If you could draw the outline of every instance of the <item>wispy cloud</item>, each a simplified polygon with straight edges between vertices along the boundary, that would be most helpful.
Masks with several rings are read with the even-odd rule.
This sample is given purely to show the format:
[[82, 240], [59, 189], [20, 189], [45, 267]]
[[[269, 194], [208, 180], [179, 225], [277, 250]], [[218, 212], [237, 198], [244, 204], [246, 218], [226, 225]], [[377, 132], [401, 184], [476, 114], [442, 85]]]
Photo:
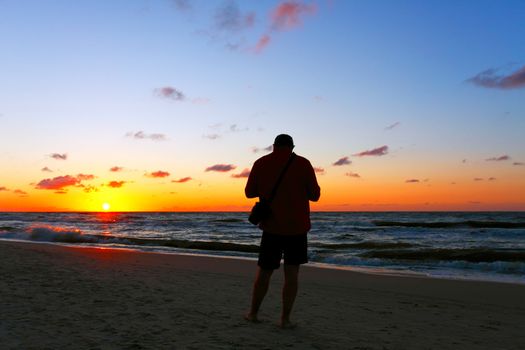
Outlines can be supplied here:
[[285, 30], [293, 28], [302, 25], [302, 20], [304, 16], [309, 15], [314, 15], [317, 11], [317, 6], [314, 4], [306, 4], [299, 1], [284, 1], [278, 4], [271, 14], [272, 26], [273, 29], [281, 30]]
[[320, 175], [324, 175], [325, 173], [325, 169], [321, 167], [314, 167], [313, 170], [314, 168], [314, 172]]
[[9, 189], [8, 188], [4, 186], [0, 186], [0, 191], [9, 191]]
[[57, 153], [53, 153], [49, 155], [50, 157], [51, 158], [52, 158], [56, 160], [67, 160], [68, 157], [66, 153], [62, 154]]
[[487, 161], [505, 161], [510, 160], [510, 156], [506, 155], [501, 155], [503, 156], [493, 157], [485, 159]]
[[42, 168], [41, 171], [44, 172], [53, 172], [53, 170], [52, 170], [46, 166], [47, 167]]
[[184, 178], [180, 178], [176, 180], [172, 180], [171, 182], [176, 183], [185, 183], [192, 180], [192, 178], [190, 177], [182, 177]]
[[155, 178], [164, 178], [170, 176], [170, 173], [166, 171], [159, 170], [154, 172], [148, 173], [145, 174], [146, 177]]
[[418, 179], [408, 179], [404, 181], [406, 182], [404, 183], [418, 183], [421, 181]]
[[203, 137], [211, 140], [216, 140], [222, 137], [220, 136], [222, 135], [216, 134], [205, 134], [207, 135], [203, 135]]
[[400, 126], [401, 123], [400, 122], [396, 122], [392, 124], [386, 127], [385, 126], [385, 130], [391, 130], [399, 126]]
[[255, 46], [255, 47], [254, 51], [257, 53], [261, 53], [270, 43], [271, 42], [271, 38], [270, 35], [266, 34], [260, 37]]
[[173, 0], [173, 2], [178, 10], [181, 11], [188, 11], [192, 9], [192, 6], [189, 0]]
[[225, 2], [217, 8], [215, 14], [214, 18], [215, 26], [218, 30], [229, 31], [233, 32], [240, 31], [253, 26], [255, 22], [256, 16], [255, 12], [250, 12], [245, 14], [241, 13], [236, 1], [231, 0]]
[[525, 166], [525, 163], [523, 162], [514, 162], [513, 165], [516, 166]]
[[482, 178], [477, 177], [472, 180], [477, 182], [480, 181], [484, 181], [484, 179]]
[[335, 166], [339, 166], [348, 165], [352, 163], [348, 156], [346, 156], [339, 159], [331, 165]]
[[374, 149], [368, 150], [354, 154], [354, 156], [362, 157], [365, 156], [382, 156], [387, 154], [388, 152], [388, 146], [385, 145]]
[[167, 138], [165, 134], [157, 133], [148, 134], [142, 131], [137, 131], [139, 132], [129, 132], [124, 136], [139, 140], [148, 139], [155, 141], [163, 141], [167, 140]]
[[246, 168], [240, 173], [236, 174], [232, 174], [231, 177], [236, 178], [248, 178], [250, 173], [250, 169]]
[[265, 152], [269, 152], [273, 151], [273, 145], [269, 145], [269, 146], [263, 148], [253, 147], [251, 149], [253, 153]]
[[77, 178], [79, 181], [90, 180], [92, 180], [96, 177], [94, 175], [90, 174], [79, 174], [78, 173]]
[[169, 99], [176, 101], [181, 101], [185, 100], [185, 96], [183, 92], [175, 88], [170, 86], [165, 86], [167, 87], [158, 88], [154, 90], [155, 94], [160, 97], [162, 98]]
[[119, 166], [113, 166], [115, 167], [111, 167], [109, 170], [112, 172], [119, 172], [123, 171], [124, 168]]
[[356, 178], [360, 178], [360, 175], [357, 173], [352, 172], [349, 172], [345, 173], [345, 176]]
[[111, 181], [107, 183], [107, 186], [113, 188], [121, 188], [125, 183], [126, 185], [126, 181]]
[[489, 176], [488, 181], [495, 181], [498, 180], [494, 177], [490, 177]]
[[28, 194], [27, 192], [20, 189], [16, 189], [12, 191], [14, 192], [12, 193], [14, 193], [20, 196], [27, 196]]
[[216, 164], [206, 168], [205, 171], [208, 172], [212, 171], [217, 172], [228, 172], [235, 169], [236, 167], [235, 165], [229, 164]]
[[475, 85], [487, 88], [510, 89], [514, 89], [521, 88], [525, 87], [525, 65], [517, 70], [508, 74], [499, 74], [497, 69], [491, 68], [479, 73], [466, 81]]

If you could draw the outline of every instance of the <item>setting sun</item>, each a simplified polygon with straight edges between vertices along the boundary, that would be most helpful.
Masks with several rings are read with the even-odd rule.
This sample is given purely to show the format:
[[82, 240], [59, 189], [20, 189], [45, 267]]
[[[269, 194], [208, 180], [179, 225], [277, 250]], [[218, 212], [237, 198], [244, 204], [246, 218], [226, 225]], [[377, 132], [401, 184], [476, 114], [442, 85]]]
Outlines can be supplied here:
[[104, 211], [108, 211], [110, 209], [110, 205], [107, 203], [103, 203], [102, 207]]

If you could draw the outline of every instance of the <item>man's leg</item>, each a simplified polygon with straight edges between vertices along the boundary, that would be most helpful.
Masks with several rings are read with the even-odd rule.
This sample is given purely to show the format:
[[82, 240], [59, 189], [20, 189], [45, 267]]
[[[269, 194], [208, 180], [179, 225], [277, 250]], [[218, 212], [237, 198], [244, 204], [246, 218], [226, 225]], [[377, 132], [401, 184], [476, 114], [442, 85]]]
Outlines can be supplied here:
[[251, 307], [249, 313], [245, 315], [245, 319], [252, 322], [258, 322], [257, 315], [261, 304], [266, 294], [268, 289], [271, 276], [272, 276], [273, 270], [268, 270], [258, 267], [256, 278], [253, 287]]
[[290, 316], [297, 293], [298, 287], [298, 283], [299, 265], [292, 265], [284, 264], [284, 283], [282, 293], [282, 312], [281, 316], [280, 325], [283, 328], [293, 328], [294, 326], [290, 321]]

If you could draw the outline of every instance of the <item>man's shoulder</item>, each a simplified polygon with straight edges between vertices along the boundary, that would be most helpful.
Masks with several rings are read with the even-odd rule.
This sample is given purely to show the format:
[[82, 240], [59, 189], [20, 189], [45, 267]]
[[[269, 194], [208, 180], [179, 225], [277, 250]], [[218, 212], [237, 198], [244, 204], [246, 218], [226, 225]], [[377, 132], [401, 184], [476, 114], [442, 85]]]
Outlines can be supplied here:
[[310, 161], [306, 158], [302, 156], [296, 154], [296, 162], [301, 164], [302, 165], [307, 166], [311, 165]]

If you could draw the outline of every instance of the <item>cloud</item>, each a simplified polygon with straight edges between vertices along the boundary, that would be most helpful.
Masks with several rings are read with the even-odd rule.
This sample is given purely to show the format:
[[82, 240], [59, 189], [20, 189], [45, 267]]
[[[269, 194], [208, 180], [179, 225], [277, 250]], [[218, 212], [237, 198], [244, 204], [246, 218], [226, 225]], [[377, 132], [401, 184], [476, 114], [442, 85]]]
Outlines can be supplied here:
[[273, 151], [273, 145], [269, 145], [269, 146], [262, 148], [263, 149], [256, 147], [252, 147], [252, 149], [251, 149], [253, 153], [263, 152], [269, 152]]
[[111, 181], [107, 183], [107, 186], [113, 188], [120, 188], [127, 182], [125, 181]]
[[494, 177], [490, 177], [489, 176], [488, 181], [494, 181], [497, 179]]
[[206, 134], [208, 135], [203, 135], [203, 137], [211, 140], [215, 140], [220, 138], [221, 136], [218, 134]]
[[487, 88], [510, 89], [514, 89], [521, 88], [525, 87], [525, 65], [517, 70], [511, 73], [506, 75], [497, 73], [498, 69], [491, 68], [479, 73], [473, 77], [466, 81], [475, 85]]
[[185, 183], [193, 179], [190, 177], [184, 177], [176, 180], [172, 180], [171, 182], [176, 183]]
[[277, 7], [273, 10], [271, 14], [272, 28], [280, 30], [290, 29], [302, 25], [302, 17], [315, 14], [317, 12], [317, 8], [315, 4], [304, 4], [300, 2], [296, 1], [284, 1], [277, 5]]
[[113, 166], [115, 167], [111, 167], [110, 170], [112, 172], [119, 172], [123, 170], [123, 167], [117, 166]]
[[249, 131], [249, 128], [247, 127], [243, 128], [239, 128], [237, 124], [232, 124], [231, 126], [230, 124], [229, 130], [230, 132], [234, 132], [234, 133], [236, 132]]
[[255, 47], [255, 50], [253, 50], [257, 53], [260, 53], [269, 45], [271, 41], [271, 37], [267, 34], [265, 34], [260, 37]]
[[138, 140], [147, 139], [149, 139], [155, 141], [163, 141], [167, 140], [167, 138], [165, 134], [157, 133], [148, 134], [143, 132], [144, 131], [139, 131], [137, 132], [130, 132], [126, 133], [125, 137], [130, 137]]
[[89, 193], [94, 192], [98, 192], [99, 190], [96, 186], [88, 185], [87, 186], [83, 185], [79, 185], [78, 187], [82, 187], [84, 192]]
[[55, 177], [51, 179], [46, 179], [42, 180], [38, 183], [37, 183], [35, 188], [39, 189], [52, 190], [61, 190], [66, 187], [73, 186], [80, 184], [81, 180], [76, 177], [68, 175], [64, 175], [66, 176], [61, 176]]
[[217, 8], [214, 18], [216, 28], [220, 30], [229, 31], [233, 32], [240, 31], [244, 29], [252, 27], [254, 24], [256, 15], [253, 11], [246, 14], [242, 14], [236, 2], [234, 1], [227, 1]]
[[155, 94], [160, 97], [162, 98], [169, 99], [176, 101], [181, 101], [185, 100], [185, 96], [182, 91], [179, 90], [175, 88], [168, 86], [165, 87], [154, 89]]
[[514, 162], [513, 165], [516, 166], [525, 166], [525, 163], [523, 162]]
[[170, 176], [170, 173], [165, 171], [159, 170], [154, 172], [148, 173], [145, 174], [146, 177], [155, 178], [162, 178]]
[[484, 179], [482, 178], [477, 177], [472, 180], [476, 181], [484, 181]]
[[360, 175], [358, 173], [348, 172], [344, 174], [346, 175], [345, 176], [357, 178], [360, 178]]
[[42, 168], [41, 171], [44, 172], [53, 172], [53, 170], [52, 170], [46, 166], [47, 167]]
[[386, 127], [385, 126], [385, 130], [391, 130], [397, 127], [401, 124], [400, 122], [396, 122], [392, 124]]
[[406, 182], [404, 183], [418, 183], [421, 181], [418, 179], [408, 179], [404, 181]]
[[510, 156], [506, 155], [504, 155], [497, 157], [492, 157], [484, 160], [489, 161], [505, 161], [510, 159]]
[[331, 165], [335, 166], [339, 166], [348, 165], [352, 163], [352, 161], [348, 159], [350, 158], [346, 156], [339, 159]]
[[67, 160], [67, 156], [68, 157], [66, 153], [62, 154], [56, 153], [54, 153], [49, 155], [50, 157], [56, 160]]
[[353, 155], [355, 156], [361, 157], [366, 156], [382, 156], [387, 154], [388, 152], [388, 146], [385, 145], [371, 150], [367, 150], [356, 154]]
[[315, 173], [322, 175], [325, 174], [325, 169], [321, 167], [315, 167], [313, 168]]
[[25, 196], [29, 194], [28, 193], [24, 191], [19, 189], [15, 189], [14, 191], [13, 189], [13, 193], [17, 194], [21, 196]]
[[4, 186], [0, 186], [0, 191], [9, 191], [9, 189], [8, 188]]
[[216, 164], [206, 168], [205, 171], [208, 172], [212, 171], [219, 172], [228, 172], [235, 169], [236, 167], [235, 165], [229, 164]]
[[248, 178], [250, 173], [250, 169], [246, 168], [240, 173], [236, 174], [232, 174], [231, 177], [236, 178]]
[[179, 11], [188, 11], [192, 9], [192, 6], [189, 0], [173, 0], [174, 3], [176, 7]]
[[88, 174], [89, 175], [83, 174], [79, 174], [78, 173], [77, 178], [79, 181], [89, 180], [93, 180], [95, 177], [94, 175]]

